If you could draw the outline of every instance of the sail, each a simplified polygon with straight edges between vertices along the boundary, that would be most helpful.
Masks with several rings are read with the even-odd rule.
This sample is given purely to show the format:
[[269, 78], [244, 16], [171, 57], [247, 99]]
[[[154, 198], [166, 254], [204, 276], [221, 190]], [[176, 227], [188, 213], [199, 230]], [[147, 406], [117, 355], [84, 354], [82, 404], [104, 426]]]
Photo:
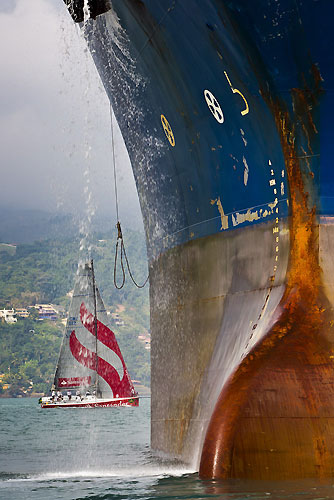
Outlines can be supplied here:
[[87, 308], [83, 302], [80, 309], [80, 316], [82, 323], [94, 338], [97, 331], [97, 347], [96, 352], [90, 352], [72, 335], [70, 342], [70, 347], [74, 357], [80, 363], [97, 371], [98, 377], [97, 387], [100, 394], [104, 397], [108, 397], [112, 393], [114, 397], [127, 397], [135, 395], [135, 391], [114, 333], [107, 325], [107, 317], [104, 305], [98, 290], [96, 290], [97, 308], [97, 318], [96, 331], [95, 326], [94, 316]]
[[98, 353], [99, 357], [102, 346], [106, 346], [109, 350], [109, 356], [112, 355], [112, 366], [116, 369], [118, 376], [114, 379], [111, 388], [117, 397], [117, 393], [121, 397], [133, 396], [135, 392], [133, 385], [120, 349], [114, 333], [107, 325], [108, 323], [106, 311], [98, 289], [96, 289], [97, 309], [97, 314], [98, 322], [97, 326], [98, 348]]
[[80, 387], [87, 387], [93, 388], [96, 383], [96, 373], [94, 370], [84, 366], [75, 360], [70, 348], [70, 340], [73, 331], [80, 343], [91, 351], [95, 351], [96, 345], [96, 341], [83, 325], [80, 319], [80, 307], [83, 302], [86, 304], [88, 309], [94, 311], [94, 295], [92, 271], [89, 264], [79, 266], [67, 320], [67, 322], [56, 370], [54, 384], [57, 389]]
[[[133, 396], [135, 392], [122, 355], [114, 334], [108, 326], [107, 314], [101, 297], [96, 287], [94, 297], [94, 280], [91, 266], [87, 264], [79, 270], [78, 276], [75, 286], [69, 313], [68, 320], [62, 345], [55, 377], [55, 387], [60, 388], [89, 387], [96, 390], [99, 397], [124, 397]], [[96, 323], [95, 320], [95, 306], [96, 308]]]

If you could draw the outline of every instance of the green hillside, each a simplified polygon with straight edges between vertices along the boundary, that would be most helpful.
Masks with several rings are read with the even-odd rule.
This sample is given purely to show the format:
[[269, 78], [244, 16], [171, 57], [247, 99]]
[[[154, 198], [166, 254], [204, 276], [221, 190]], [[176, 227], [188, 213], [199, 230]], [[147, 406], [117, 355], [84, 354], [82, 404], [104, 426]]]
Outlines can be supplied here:
[[[0, 247], [0, 308], [18, 307], [27, 307], [37, 303], [50, 303], [68, 308], [71, 290], [73, 290], [78, 261], [83, 256], [79, 254], [80, 238], [69, 238], [65, 240], [53, 239], [17, 246], [15, 254], [8, 253]], [[149, 329], [149, 309], [148, 286], [141, 290], [137, 289], [131, 282], [128, 276], [123, 290], [117, 290], [114, 286], [113, 279], [116, 233], [100, 233], [90, 236], [91, 256], [94, 260], [95, 271], [97, 284], [107, 309], [112, 313], [118, 312], [122, 325], [115, 325], [111, 317], [110, 326], [115, 332], [132, 378], [139, 380], [145, 385], [149, 385], [150, 377], [150, 357], [144, 343], [138, 340], [138, 335], [146, 334]], [[60, 345], [63, 329], [61, 322], [39, 321], [31, 317], [19, 320], [14, 324], [0, 323], [0, 372], [3, 376], [0, 385], [0, 393], [4, 384], [11, 384], [9, 391], [14, 395], [24, 391], [44, 391], [50, 386]], [[126, 229], [124, 233], [128, 257], [135, 276], [138, 282], [143, 282], [147, 275], [147, 264], [144, 234]], [[119, 282], [122, 274], [119, 267]]]

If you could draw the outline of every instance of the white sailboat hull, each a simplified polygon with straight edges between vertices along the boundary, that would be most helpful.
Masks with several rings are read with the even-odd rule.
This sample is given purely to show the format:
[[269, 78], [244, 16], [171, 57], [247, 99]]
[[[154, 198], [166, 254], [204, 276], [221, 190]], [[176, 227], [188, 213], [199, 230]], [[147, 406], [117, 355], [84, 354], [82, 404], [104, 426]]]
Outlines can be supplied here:
[[41, 408], [85, 408], [108, 407], [121, 407], [125, 406], [127, 407], [131, 406], [135, 407], [139, 406], [139, 396], [134, 397], [116, 398], [102, 399], [104, 398], [93, 398], [81, 400], [55, 401], [50, 400], [41, 402]]

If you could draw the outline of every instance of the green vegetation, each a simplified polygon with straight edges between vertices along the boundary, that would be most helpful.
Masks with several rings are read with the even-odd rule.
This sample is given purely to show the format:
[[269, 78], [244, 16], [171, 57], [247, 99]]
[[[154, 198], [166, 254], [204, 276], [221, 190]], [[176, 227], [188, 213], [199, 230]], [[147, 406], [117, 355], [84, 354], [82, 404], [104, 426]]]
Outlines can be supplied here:
[[2, 252], [6, 252], [11, 255], [14, 255], [16, 251], [16, 247], [15, 245], [11, 245], [2, 243], [0, 243], [0, 253]]
[[62, 329], [58, 326], [48, 321], [38, 321], [30, 319], [25, 319], [13, 324], [0, 323], [0, 371], [3, 375], [0, 387], [6, 384], [10, 384], [8, 391], [8, 395], [16, 395], [34, 392], [43, 392], [49, 389], [55, 369], [55, 365], [61, 342], [62, 334]]
[[[12, 255], [0, 249], [0, 307], [25, 307], [38, 303], [50, 303], [64, 306], [68, 309], [70, 299], [67, 294], [73, 289], [78, 262], [80, 241], [77, 237], [64, 240], [47, 240], [17, 246], [16, 253]], [[145, 333], [149, 330], [149, 311], [148, 286], [139, 291], [131, 282], [127, 274], [125, 286], [119, 291], [114, 286], [113, 279], [116, 233], [101, 233], [92, 236], [94, 243], [91, 247], [91, 252], [94, 262], [97, 284], [107, 309], [118, 313], [125, 326], [117, 326], [110, 321], [110, 326], [115, 332], [131, 376], [146, 385], [150, 383], [150, 361], [149, 354], [144, 345], [138, 341], [138, 335]], [[6, 383], [10, 384], [10, 395], [34, 392], [43, 392], [50, 387], [60, 346], [64, 326], [59, 322], [39, 321], [31, 316], [26, 319], [20, 319], [14, 324], [0, 323], [0, 373], [4, 374], [2, 385]], [[138, 282], [143, 282], [147, 275], [146, 252], [144, 236], [138, 232], [127, 230], [124, 232], [127, 253], [133, 273]], [[118, 266], [118, 283], [123, 276]], [[0, 394], [2, 389], [0, 382]]]

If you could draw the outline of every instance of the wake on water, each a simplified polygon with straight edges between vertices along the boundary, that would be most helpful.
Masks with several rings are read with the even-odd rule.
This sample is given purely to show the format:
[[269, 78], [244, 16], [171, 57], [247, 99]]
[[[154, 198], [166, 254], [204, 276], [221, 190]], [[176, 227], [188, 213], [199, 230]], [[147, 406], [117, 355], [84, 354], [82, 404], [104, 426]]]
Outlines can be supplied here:
[[79, 470], [70, 472], [66, 471], [48, 472], [34, 475], [10, 474], [0, 474], [0, 481], [6, 480], [9, 481], [48, 481], [76, 479], [91, 479], [114, 478], [136, 479], [139, 478], [152, 478], [175, 477], [180, 477], [187, 474], [195, 473], [195, 471], [185, 468], [150, 466], [146, 467], [141, 467], [117, 468], [112, 469], [98, 470], [89, 469], [85, 470]]

